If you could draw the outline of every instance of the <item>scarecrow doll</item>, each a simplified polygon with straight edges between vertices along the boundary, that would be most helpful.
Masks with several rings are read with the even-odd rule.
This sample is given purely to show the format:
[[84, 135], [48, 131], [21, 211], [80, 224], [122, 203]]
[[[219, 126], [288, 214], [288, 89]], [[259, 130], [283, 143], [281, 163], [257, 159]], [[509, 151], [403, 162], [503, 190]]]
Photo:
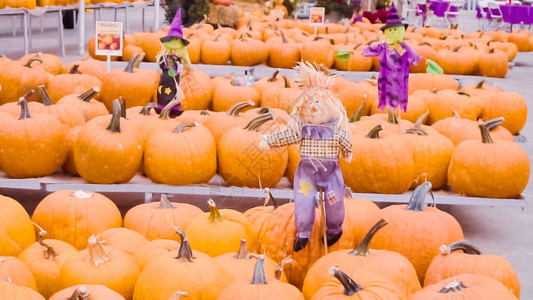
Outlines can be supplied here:
[[407, 24], [402, 24], [395, 7], [393, 3], [387, 17], [387, 23], [381, 29], [384, 33], [385, 37], [385, 41], [368, 47], [363, 50], [363, 56], [378, 56], [380, 64], [380, 73], [378, 79], [379, 108], [382, 112], [387, 106], [394, 110], [398, 107], [405, 112], [407, 111], [408, 95], [408, 84], [410, 64], [417, 65], [422, 58], [418, 53], [403, 41]]
[[[186, 47], [189, 43], [183, 36], [181, 25], [181, 7], [177, 12], [170, 26], [167, 36], [161, 38], [162, 46], [161, 50], [158, 54], [157, 59], [162, 72], [157, 92], [157, 110], [158, 114], [168, 103], [174, 99], [182, 100], [184, 96], [179, 86], [180, 73], [189, 71], [191, 67]], [[170, 116], [173, 117], [179, 116], [182, 112], [180, 103], [171, 109]]]
[[345, 187], [343, 177], [338, 163], [339, 151], [345, 160], [351, 161], [352, 153], [351, 139], [348, 135], [348, 121], [345, 110], [340, 100], [328, 89], [332, 84], [333, 78], [319, 71], [319, 67], [307, 62], [300, 62], [296, 68], [299, 74], [297, 80], [299, 86], [304, 90], [297, 100], [285, 129], [266, 136], [261, 136], [260, 146], [265, 149], [300, 143], [300, 150], [301, 160], [297, 168], [294, 179], [295, 223], [297, 230], [297, 236], [294, 243], [294, 251], [299, 251], [307, 245], [312, 229], [315, 218], [315, 206], [321, 191], [325, 195], [326, 239], [328, 247], [335, 244], [342, 235], [342, 225], [345, 217], [344, 200]]

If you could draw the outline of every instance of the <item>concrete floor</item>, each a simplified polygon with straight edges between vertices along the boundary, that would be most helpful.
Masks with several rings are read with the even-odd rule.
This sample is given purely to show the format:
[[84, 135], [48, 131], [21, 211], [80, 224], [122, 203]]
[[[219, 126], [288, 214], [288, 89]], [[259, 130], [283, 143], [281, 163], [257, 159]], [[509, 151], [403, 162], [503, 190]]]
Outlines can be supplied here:
[[[479, 245], [484, 253], [502, 255], [512, 264], [519, 276], [522, 286], [522, 299], [533, 299], [533, 286], [528, 284], [533, 281], [533, 235], [528, 233], [533, 226], [533, 211], [531, 207], [533, 195], [533, 184], [530, 183], [523, 194], [529, 206], [524, 209], [500, 207], [496, 208], [490, 207], [468, 206], [440, 207], [455, 216], [462, 226], [466, 237]], [[489, 81], [507, 91], [513, 91], [521, 93], [526, 99], [529, 104], [533, 103], [533, 88], [531, 84], [533, 75], [533, 53], [520, 53], [515, 60], [515, 67], [509, 71], [506, 79], [489, 79]], [[33, 25], [33, 47], [31, 51], [40, 51], [59, 55], [59, 41], [57, 33], [57, 15], [44, 17], [44, 32], [41, 34], [38, 18], [34, 19]], [[17, 21], [17, 37], [12, 37], [12, 17], [0, 16], [0, 52], [11, 58], [17, 58], [23, 55], [23, 45], [22, 32]], [[0, 193], [20, 200], [31, 212], [39, 200], [47, 194], [40, 192], [0, 189]], [[81, 58], [78, 54], [78, 30], [65, 30], [66, 48], [67, 55], [63, 58], [65, 62]], [[145, 196], [128, 194], [108, 194], [112, 199], [116, 200], [123, 211], [128, 207], [134, 204], [143, 202]], [[533, 153], [533, 121], [530, 116], [525, 127], [521, 133], [530, 142], [521, 144], [531, 157]], [[477, 29], [474, 15], [470, 13], [462, 16], [459, 22], [461, 29], [467, 32]], [[140, 10], [131, 9], [129, 13], [130, 17], [130, 33], [141, 31], [140, 16]], [[86, 40], [94, 33], [92, 14], [88, 14], [86, 20]], [[113, 11], [104, 11], [101, 19], [109, 21], [113, 19]], [[150, 8], [147, 12], [146, 24], [153, 24], [153, 14]], [[465, 85], [479, 80], [474, 77], [465, 77]], [[119, 21], [123, 20], [123, 13], [119, 13]]]

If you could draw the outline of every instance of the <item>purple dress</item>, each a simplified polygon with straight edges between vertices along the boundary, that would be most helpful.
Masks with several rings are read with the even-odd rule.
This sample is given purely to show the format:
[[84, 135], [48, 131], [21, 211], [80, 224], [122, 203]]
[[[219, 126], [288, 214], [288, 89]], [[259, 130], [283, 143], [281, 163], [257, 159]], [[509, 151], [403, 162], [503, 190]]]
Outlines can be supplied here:
[[386, 42], [382, 42], [368, 47], [363, 50], [363, 56], [378, 56], [380, 63], [380, 73], [378, 79], [378, 83], [379, 103], [378, 107], [382, 112], [387, 105], [394, 109], [399, 105], [405, 113], [407, 109], [408, 95], [408, 84], [410, 64], [417, 65], [422, 58], [417, 52], [404, 42], [399, 42], [405, 51], [402, 56], [394, 49], [390, 50]]

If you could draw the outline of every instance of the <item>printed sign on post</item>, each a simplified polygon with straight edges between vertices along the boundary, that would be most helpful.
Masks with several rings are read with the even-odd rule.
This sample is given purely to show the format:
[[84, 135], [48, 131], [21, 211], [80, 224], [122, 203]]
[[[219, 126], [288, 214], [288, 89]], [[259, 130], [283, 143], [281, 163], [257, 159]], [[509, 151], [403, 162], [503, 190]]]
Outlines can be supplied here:
[[122, 56], [123, 46], [123, 22], [96, 22], [96, 34], [95, 53], [96, 55], [115, 56]]
[[325, 8], [323, 7], [314, 7], [310, 8], [310, 16], [309, 21], [310, 19], [310, 25], [315, 26], [322, 26], [324, 22], [325, 10]]

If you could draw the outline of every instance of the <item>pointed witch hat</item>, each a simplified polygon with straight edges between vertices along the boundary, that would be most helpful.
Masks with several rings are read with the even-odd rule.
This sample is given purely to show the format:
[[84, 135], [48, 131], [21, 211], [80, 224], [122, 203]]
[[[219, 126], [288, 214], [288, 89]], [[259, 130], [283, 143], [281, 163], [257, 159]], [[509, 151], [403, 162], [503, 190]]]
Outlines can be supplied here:
[[387, 18], [387, 24], [380, 28], [383, 31], [388, 28], [403, 26], [407, 29], [408, 25], [409, 24], [403, 24], [399, 16], [395, 6], [396, 5], [392, 4], [388, 13]]
[[182, 24], [181, 9], [182, 8], [179, 8], [174, 17], [166, 37], [163, 37], [160, 39], [162, 43], [168, 42], [174, 39], [182, 39], [184, 46], [187, 46], [190, 42], [183, 38]]

